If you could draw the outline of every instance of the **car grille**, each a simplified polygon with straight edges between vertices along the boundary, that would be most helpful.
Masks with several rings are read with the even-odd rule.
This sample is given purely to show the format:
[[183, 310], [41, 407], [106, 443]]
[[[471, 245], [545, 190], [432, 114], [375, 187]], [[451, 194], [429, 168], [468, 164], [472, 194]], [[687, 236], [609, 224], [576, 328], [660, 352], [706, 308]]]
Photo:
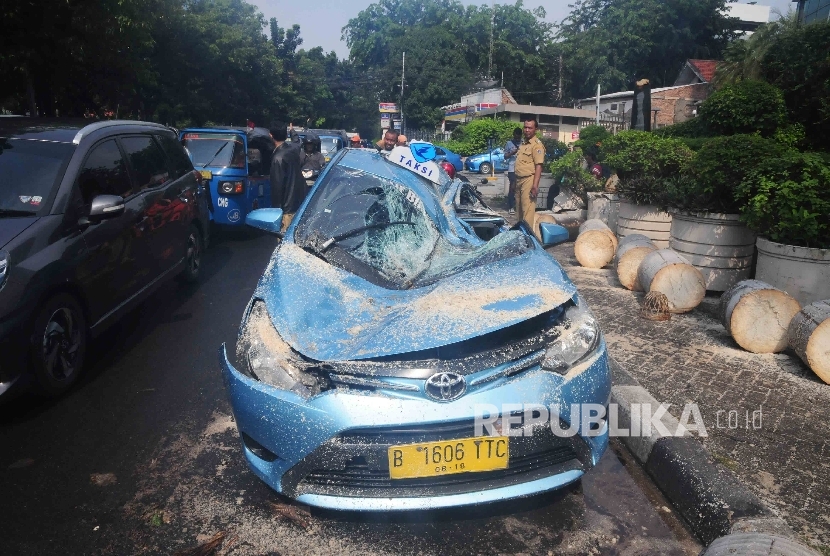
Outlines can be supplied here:
[[437, 496], [473, 492], [528, 482], [572, 470], [586, 471], [592, 466], [590, 450], [581, 437], [562, 438], [554, 436], [549, 428], [540, 427], [533, 430], [532, 436], [510, 437], [510, 461], [507, 469], [482, 472], [464, 473], [417, 479], [394, 479], [389, 478], [388, 447], [397, 445], [475, 437], [473, 420], [456, 423], [347, 431], [327, 442], [287, 472], [282, 479], [283, 491], [290, 496], [309, 494], [325, 494], [337, 496], [379, 497], [402, 496]]
[[550, 467], [576, 459], [577, 455], [571, 447], [559, 446], [543, 452], [522, 457], [511, 457], [508, 468], [495, 471], [448, 475], [421, 479], [390, 479], [388, 470], [370, 469], [365, 459], [359, 457], [350, 462], [344, 470], [315, 469], [304, 478], [303, 482], [307, 485], [320, 485], [328, 487], [342, 487], [354, 489], [406, 487], [439, 487], [445, 485], [458, 485], [502, 480], [512, 476]]

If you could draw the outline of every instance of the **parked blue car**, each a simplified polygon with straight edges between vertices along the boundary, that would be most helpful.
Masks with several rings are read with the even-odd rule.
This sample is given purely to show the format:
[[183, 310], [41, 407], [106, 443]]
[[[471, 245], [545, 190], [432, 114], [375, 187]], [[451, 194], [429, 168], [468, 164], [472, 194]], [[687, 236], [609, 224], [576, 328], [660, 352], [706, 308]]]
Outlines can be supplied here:
[[[308, 505], [343, 510], [413, 510], [468, 505], [522, 497], [558, 488], [575, 481], [598, 463], [609, 442], [604, 416], [611, 388], [606, 346], [596, 321], [565, 272], [524, 224], [502, 230], [489, 241], [481, 240], [458, 214], [463, 182], [442, 172], [437, 184], [422, 178], [423, 164], [410, 171], [374, 151], [347, 149], [335, 155], [288, 227], [244, 312], [235, 351], [219, 350], [220, 362], [245, 457], [254, 473], [276, 491]], [[257, 210], [248, 215], [248, 224], [281, 236], [281, 209]], [[547, 246], [567, 240], [567, 230], [554, 224], [541, 224], [541, 237]], [[584, 412], [586, 404], [601, 409], [594, 414]], [[540, 418], [550, 411], [553, 425]], [[572, 427], [571, 435], [553, 432]]]
[[508, 167], [508, 163], [504, 158], [504, 151], [502, 147], [498, 147], [489, 152], [477, 154], [466, 158], [465, 163], [466, 170], [472, 172], [478, 172], [484, 174], [490, 174], [494, 167], [496, 171], [507, 171]]
[[270, 207], [270, 164], [274, 146], [269, 130], [262, 128], [189, 128], [180, 132], [180, 139], [190, 156], [194, 166], [208, 183], [212, 205], [211, 219], [214, 223], [226, 226], [243, 226], [248, 213], [259, 208]]
[[445, 160], [451, 163], [457, 172], [461, 172], [464, 168], [461, 156], [455, 153], [444, 147], [435, 147], [436, 155], [436, 161]]

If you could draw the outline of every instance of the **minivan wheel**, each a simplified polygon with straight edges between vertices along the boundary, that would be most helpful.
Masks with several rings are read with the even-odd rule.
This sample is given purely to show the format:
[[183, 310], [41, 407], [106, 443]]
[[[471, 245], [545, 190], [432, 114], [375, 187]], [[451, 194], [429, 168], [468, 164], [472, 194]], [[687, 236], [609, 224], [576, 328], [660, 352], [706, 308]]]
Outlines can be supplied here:
[[492, 167], [490, 163], [485, 162], [480, 164], [479, 171], [482, 174], [490, 174], [492, 169]]
[[203, 248], [203, 243], [201, 235], [197, 227], [193, 224], [191, 224], [188, 232], [185, 257], [185, 267], [181, 275], [183, 280], [190, 283], [198, 281], [201, 267]]
[[81, 307], [74, 297], [65, 293], [53, 296], [42, 305], [35, 319], [31, 339], [31, 355], [33, 371], [42, 392], [49, 396], [57, 396], [62, 394], [74, 384], [81, 372], [87, 344], [87, 331], [85, 318]]

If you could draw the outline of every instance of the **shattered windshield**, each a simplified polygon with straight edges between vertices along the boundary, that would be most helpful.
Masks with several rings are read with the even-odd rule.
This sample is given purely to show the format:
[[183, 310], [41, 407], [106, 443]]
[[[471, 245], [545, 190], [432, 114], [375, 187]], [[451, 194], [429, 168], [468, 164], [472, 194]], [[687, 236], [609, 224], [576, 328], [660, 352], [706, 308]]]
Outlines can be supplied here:
[[[445, 276], [478, 266], [518, 255], [533, 248], [524, 234], [518, 231], [503, 233], [487, 243], [454, 236], [436, 216], [441, 211], [438, 198], [432, 186], [425, 179], [422, 187], [412, 188], [399, 181], [338, 164], [331, 169], [304, 212], [295, 235], [296, 244], [333, 264], [384, 286], [401, 289], [426, 285]], [[408, 174], [400, 177], [422, 179], [409, 171], [397, 168], [384, 160], [379, 162], [392, 168], [392, 175], [399, 171]]]

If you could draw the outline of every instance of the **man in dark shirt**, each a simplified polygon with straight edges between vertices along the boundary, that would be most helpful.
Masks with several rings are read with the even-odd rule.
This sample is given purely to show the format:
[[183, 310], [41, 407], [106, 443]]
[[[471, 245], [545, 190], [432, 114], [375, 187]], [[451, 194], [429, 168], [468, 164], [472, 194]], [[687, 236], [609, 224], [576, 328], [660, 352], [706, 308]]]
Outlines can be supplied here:
[[303, 202], [306, 191], [306, 183], [301, 172], [303, 157], [299, 144], [287, 141], [287, 125], [282, 122], [276, 122], [269, 128], [276, 148], [273, 153], [270, 173], [271, 195], [271, 206], [275, 208], [282, 208], [284, 213], [283, 222], [283, 231], [288, 227], [295, 213]]

